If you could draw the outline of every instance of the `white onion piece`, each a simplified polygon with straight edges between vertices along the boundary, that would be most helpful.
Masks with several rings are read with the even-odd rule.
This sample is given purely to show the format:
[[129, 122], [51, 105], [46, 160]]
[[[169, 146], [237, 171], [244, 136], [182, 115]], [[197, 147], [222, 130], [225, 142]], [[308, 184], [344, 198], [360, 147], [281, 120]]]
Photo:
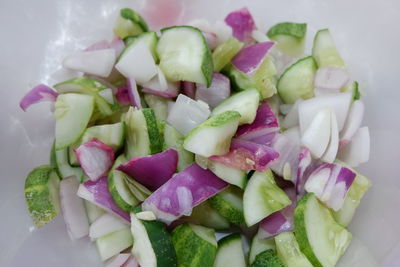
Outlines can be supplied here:
[[82, 199], [76, 195], [79, 187], [79, 182], [75, 176], [71, 176], [64, 179], [60, 182], [60, 196], [61, 208], [68, 234], [72, 240], [78, 239], [88, 235], [89, 231], [89, 225], [85, 210], [84, 204]]
[[133, 255], [131, 255], [128, 259], [121, 267], [139, 267], [139, 264]]
[[155, 214], [151, 211], [144, 211], [136, 213], [136, 217], [141, 220], [150, 221], [156, 220], [156, 218]]
[[101, 49], [103, 50], [87, 51], [83, 51], [67, 56], [63, 61], [63, 67], [73, 70], [87, 73], [95, 75], [102, 77], [108, 77], [112, 70], [116, 59], [115, 50], [113, 49]]
[[121, 253], [114, 256], [110, 259], [107, 262], [105, 266], [108, 267], [119, 267], [123, 266], [124, 263], [127, 262], [128, 258], [132, 255], [129, 253]]
[[253, 30], [251, 34], [252, 38], [258, 42], [259, 43], [265, 42], [269, 41], [269, 40], [266, 35], [266, 34], [261, 31], [256, 29], [257, 30]]
[[346, 85], [350, 78], [349, 73], [345, 69], [338, 67], [322, 67], [317, 70], [315, 75], [314, 82], [314, 87], [318, 90], [320, 89], [325, 92], [334, 92], [332, 93], [338, 92], [342, 87]]
[[105, 213], [95, 220], [91, 225], [89, 229], [89, 237], [93, 239], [95, 239], [113, 232], [124, 229], [129, 227], [128, 223], [113, 215], [108, 213]]
[[99, 93], [99, 95], [105, 99], [106, 101], [112, 105], [114, 104], [114, 99], [112, 89], [108, 88], [107, 89], [101, 90]]
[[214, 24], [214, 31], [217, 35], [219, 44], [220, 43], [224, 42], [227, 40], [231, 37], [232, 37], [232, 28], [228, 26], [225, 22], [221, 21], [216, 21]]
[[346, 163], [351, 167], [356, 167], [360, 164], [368, 161], [370, 152], [370, 138], [369, 131], [368, 127], [360, 127], [356, 133], [353, 137], [350, 143], [344, 147], [340, 148], [338, 158]]
[[207, 88], [207, 87], [201, 84], [196, 84], [196, 88], [195, 99], [197, 100], [201, 100], [205, 102], [212, 108], [216, 106], [225, 99], [230, 96], [230, 80], [222, 74], [218, 73], [214, 73], [212, 81], [211, 86]]
[[318, 112], [315, 116], [302, 135], [301, 140], [302, 144], [309, 149], [312, 155], [316, 158], [320, 158], [326, 150], [330, 139], [331, 119], [331, 109], [323, 109]]
[[302, 101], [303, 103], [303, 100], [302, 99], [298, 99], [292, 106], [288, 113], [286, 115], [282, 122], [282, 126], [286, 128], [290, 128], [299, 125], [299, 106]]
[[340, 146], [344, 146], [349, 143], [354, 135], [361, 125], [364, 113], [364, 105], [362, 101], [361, 100], [357, 100], [355, 101], [354, 101], [350, 108], [350, 109], [346, 122], [342, 131], [341, 130], [340, 139]]
[[281, 114], [286, 115], [289, 113], [293, 106], [293, 104], [282, 104], [279, 106], [279, 110]]
[[341, 131], [344, 125], [352, 99], [352, 92], [347, 92], [345, 93], [340, 93], [324, 95], [305, 100], [299, 103], [299, 121], [300, 129], [302, 133], [307, 129], [314, 117], [320, 110], [329, 108], [334, 111], [337, 119], [338, 125], [338, 130]]
[[167, 118], [167, 122], [184, 135], [186, 135], [194, 128], [206, 120], [207, 120], [210, 114], [210, 110], [207, 104], [202, 101], [196, 101], [180, 93], [178, 97], [170, 111]]
[[299, 160], [298, 156], [300, 153], [301, 147], [296, 143], [291, 140], [283, 134], [278, 134], [273, 142], [272, 147], [275, 151], [279, 153], [279, 157], [277, 160], [273, 161], [270, 167], [274, 172], [288, 180], [288, 173], [291, 178], [289, 179], [295, 182], [296, 177], [296, 173]]
[[154, 59], [147, 45], [142, 42], [138, 42], [137, 44], [132, 46], [126, 51], [124, 53], [115, 66], [116, 69], [123, 75], [128, 78], [134, 78], [139, 84], [143, 84], [147, 82], [157, 74], [157, 67], [154, 61]]
[[325, 162], [332, 163], [335, 159], [338, 151], [339, 145], [339, 135], [336, 116], [334, 112], [331, 112], [331, 118], [330, 123], [331, 121], [330, 134], [330, 140], [327, 149], [321, 159]]
[[300, 130], [298, 126], [294, 127], [293, 127], [286, 130], [281, 134], [285, 135], [288, 138], [293, 142], [299, 145], [300, 147], [301, 143], [301, 139]]
[[216, 34], [212, 32], [202, 31], [203, 35], [204, 36], [207, 43], [207, 44], [211, 50], [214, 50], [218, 45], [218, 38]]
[[164, 74], [161, 69], [157, 66], [157, 75], [154, 77], [149, 81], [145, 83], [141, 84], [143, 88], [142, 91], [148, 93], [156, 95], [163, 97], [175, 97], [178, 95], [179, 89], [179, 83], [177, 82], [173, 82], [167, 81]]

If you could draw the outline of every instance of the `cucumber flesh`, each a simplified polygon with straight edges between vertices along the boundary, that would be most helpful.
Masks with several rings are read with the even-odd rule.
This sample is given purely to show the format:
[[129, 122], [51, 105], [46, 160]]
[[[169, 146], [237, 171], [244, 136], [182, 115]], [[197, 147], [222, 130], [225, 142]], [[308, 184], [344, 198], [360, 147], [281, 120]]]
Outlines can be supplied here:
[[260, 100], [260, 95], [257, 89], [249, 89], [233, 95], [223, 101], [213, 109], [211, 116], [217, 115], [229, 110], [233, 111], [237, 111], [241, 116], [238, 124], [249, 124], [253, 122], [255, 118], [258, 107]]
[[281, 260], [279, 259], [274, 250], [270, 249], [263, 252], [262, 252], [256, 256], [255, 260], [251, 265], [251, 267], [266, 267], [264, 266], [273, 267], [284, 267], [284, 266]]
[[159, 131], [156, 118], [152, 109], [144, 108], [146, 109], [136, 110], [132, 107], [131, 107], [128, 112], [123, 115], [123, 120], [126, 124], [127, 128], [126, 135], [126, 155], [128, 159], [145, 156], [152, 154], [158, 153], [162, 151], [162, 139], [159, 133]]
[[265, 239], [261, 238], [260, 237], [258, 232], [253, 238], [251, 243], [249, 257], [249, 264], [251, 265], [255, 260], [256, 256], [262, 252], [270, 249], [275, 250], [276, 246], [275, 245], [275, 241], [273, 238], [269, 239]]
[[213, 73], [213, 63], [210, 50], [201, 31], [196, 28], [189, 26], [174, 26], [176, 27], [165, 28], [161, 30], [162, 34], [157, 45], [157, 52], [160, 59], [160, 64], [159, 66], [169, 81], [189, 81], [203, 84], [209, 87], [211, 84]]
[[162, 267], [177, 266], [177, 259], [170, 235], [169, 235], [164, 224], [158, 221], [143, 221], [137, 218], [135, 214], [131, 212], [131, 231], [135, 241], [132, 248], [132, 253], [141, 266], [153, 266]]
[[215, 259], [217, 248], [217, 242], [215, 238], [215, 233], [213, 229], [191, 224], [182, 224], [173, 230], [172, 234], [172, 238], [175, 249], [177, 254], [178, 262], [178, 266], [205, 267], [212, 267]]
[[282, 209], [291, 204], [290, 200], [283, 190], [276, 185], [272, 171], [269, 169], [264, 172], [255, 172], [250, 179], [245, 189], [243, 197], [244, 215], [247, 226], [251, 226], [257, 223], [274, 212]]
[[294, 104], [296, 100], [301, 98], [306, 99], [310, 98], [314, 96], [314, 87], [313, 83], [315, 74], [317, 69], [317, 66], [313, 58], [314, 57], [309, 56], [301, 59], [296, 62], [284, 71], [278, 82], [277, 87], [278, 93], [284, 103], [289, 104]]
[[343, 254], [351, 242], [352, 235], [342, 226], [337, 223], [333, 218], [329, 209], [319, 202], [314, 194], [309, 193], [302, 197], [295, 209], [294, 220], [296, 238], [301, 250], [308, 259], [314, 266], [331, 267], [335, 266], [339, 259]]
[[242, 48], [245, 45], [242, 43], [237, 39], [233, 37], [230, 37], [229, 39], [222, 43], [217, 47], [215, 49], [212, 54], [212, 56], [214, 67], [214, 71], [216, 72], [220, 72], [233, 58]]
[[86, 200], [84, 200], [85, 207], [87, 216], [90, 224], [91, 224], [98, 218], [105, 213], [105, 211], [96, 205]]
[[158, 39], [157, 33], [153, 31], [147, 31], [149, 32], [145, 32], [138, 35], [128, 36], [124, 39], [125, 45], [126, 45], [124, 49], [121, 53], [119, 57], [119, 58], [123, 56], [123, 55], [130, 47], [139, 43], [142, 42], [148, 47], [156, 63], [158, 60], [156, 50]]
[[267, 33], [268, 37], [272, 40], [277, 42], [277, 46], [279, 50], [293, 57], [301, 56], [304, 52], [304, 42], [307, 28], [307, 24], [294, 23], [290, 22], [285, 22], [283, 23], [279, 23], [270, 28]]
[[165, 121], [167, 119], [168, 111], [168, 100], [162, 97], [157, 96], [149, 94], [144, 94], [144, 99], [148, 106], [153, 109], [157, 120], [161, 120]]
[[209, 199], [208, 201], [213, 209], [214, 209], [230, 222], [238, 226], [239, 226], [244, 222], [243, 209], [243, 191], [235, 186], [230, 186], [218, 194]]
[[177, 150], [178, 154], [178, 162], [177, 171], [181, 171], [191, 164], [194, 160], [194, 154], [183, 148], [184, 139], [185, 137], [173, 127], [169, 124], [165, 124], [164, 133], [164, 149], [173, 148]]
[[213, 161], [209, 160], [211, 161], [207, 161], [207, 168], [211, 171], [221, 179], [233, 185], [235, 185], [242, 189], [244, 189], [247, 183], [247, 174], [245, 171], [233, 168], [229, 166], [227, 166], [221, 163]]
[[282, 261], [286, 267], [313, 267], [313, 266], [301, 251], [294, 235], [292, 232], [285, 232], [276, 236], [275, 239], [276, 247], [278, 256]]
[[228, 221], [215, 210], [211, 207], [207, 200], [199, 205], [193, 208], [192, 214], [188, 217], [183, 219], [187, 219], [190, 222], [197, 224], [217, 230], [224, 230], [228, 229], [230, 225]]
[[330, 66], [341, 67], [345, 67], [345, 64], [338, 51], [337, 50], [332, 37], [328, 29], [324, 29], [317, 32], [315, 36], [312, 51], [312, 55], [317, 63], [318, 67], [325, 67]]
[[223, 267], [227, 266], [234, 267], [246, 267], [246, 263], [244, 253], [242, 246], [242, 239], [240, 234], [232, 234], [225, 237], [218, 241], [218, 248], [216, 257], [214, 263], [213, 267]]
[[124, 8], [120, 10], [120, 15], [118, 16], [116, 24], [114, 28], [114, 33], [119, 37], [122, 39], [126, 37], [131, 35], [135, 35], [148, 31], [148, 27], [146, 23], [142, 17], [135, 11], [131, 9], [127, 8]]
[[46, 224], [56, 217], [60, 213], [59, 192], [59, 178], [53, 166], [43, 165], [32, 170], [28, 175], [25, 181], [25, 187], [24, 192], [27, 205], [33, 221], [36, 227], [39, 228]]
[[55, 105], [55, 110], [54, 114], [56, 119], [55, 134], [56, 138], [55, 145], [55, 150], [61, 150], [78, 141], [86, 128], [93, 112], [94, 104], [94, 98], [88, 95], [76, 94], [63, 94], [58, 96]]
[[[229, 150], [231, 140], [237, 129], [240, 117], [239, 113], [235, 111], [226, 111], [210, 118], [189, 132], [184, 141], [183, 145], [185, 149], [196, 154], [206, 157], [214, 155], [225, 155]], [[207, 142], [203, 141], [207, 140]]]
[[104, 261], [119, 253], [133, 244], [133, 240], [132, 235], [129, 228], [126, 228], [121, 230], [114, 232], [96, 239], [96, 245], [102, 261]]

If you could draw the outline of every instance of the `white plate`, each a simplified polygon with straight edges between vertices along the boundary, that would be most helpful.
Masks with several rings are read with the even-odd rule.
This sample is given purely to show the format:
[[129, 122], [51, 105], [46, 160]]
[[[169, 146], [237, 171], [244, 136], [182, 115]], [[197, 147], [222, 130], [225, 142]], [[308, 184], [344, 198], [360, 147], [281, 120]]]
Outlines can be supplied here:
[[[100, 264], [95, 248], [86, 240], [71, 242], [68, 238], [61, 217], [40, 230], [35, 230], [26, 209], [23, 196], [23, 187], [26, 174], [34, 167], [48, 162], [48, 153], [52, 140], [54, 123], [47, 104], [32, 106], [26, 114], [19, 109], [18, 102], [31, 86], [43, 82], [51, 82], [50, 76], [59, 66], [62, 57], [97, 40], [111, 37], [111, 30], [119, 8], [129, 6], [140, 10], [146, 1], [87, 0], [83, 1], [61, 0], [43, 0], [39, 1], [0, 1], [0, 30], [1, 36], [0, 85], [2, 96], [0, 111], [0, 138], [1, 142], [0, 159], [1, 180], [0, 191], [1, 226], [0, 231], [0, 266], [96, 266]], [[317, 29], [329, 27], [343, 57], [348, 64], [353, 76], [359, 81], [364, 92], [366, 104], [366, 118], [363, 125], [369, 125], [372, 140], [370, 161], [359, 169], [374, 182], [374, 186], [364, 199], [350, 228], [356, 240], [345, 255], [342, 266], [374, 266], [374, 262], [379, 266], [400, 266], [400, 123], [398, 107], [400, 99], [399, 77], [400, 47], [399, 26], [400, 20], [400, 2], [396, 0], [377, 1], [373, 0], [296, 0], [267, 1], [263, 0], [240, 1], [226, 0], [185, 0], [186, 12], [180, 19], [194, 18], [223, 19], [228, 12], [246, 5], [253, 14], [260, 29], [264, 31], [274, 23], [284, 21], [308, 22], [308, 43], [312, 40], [313, 35]]]

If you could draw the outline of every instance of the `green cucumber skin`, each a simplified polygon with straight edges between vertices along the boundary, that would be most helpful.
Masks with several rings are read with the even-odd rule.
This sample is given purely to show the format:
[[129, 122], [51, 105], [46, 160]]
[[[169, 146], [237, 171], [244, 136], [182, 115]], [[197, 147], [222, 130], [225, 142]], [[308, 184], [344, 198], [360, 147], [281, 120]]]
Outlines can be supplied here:
[[178, 266], [177, 261], [177, 256], [173, 245], [171, 236], [166, 229], [166, 225], [161, 222], [157, 221], [145, 221], [141, 221], [145, 228], [154, 251], [157, 259], [157, 267], [173, 267]]
[[[221, 196], [222, 195], [218, 194], [207, 200], [209, 201], [208, 202], [213, 209], [214, 209], [221, 215], [230, 222], [235, 225], [239, 226], [245, 222], [243, 212], [244, 211], [239, 209], [232, 204]], [[237, 195], [242, 198], [243, 194], [242, 190], [233, 186], [230, 186], [227, 190], [233, 191], [230, 193]]]
[[285, 267], [282, 262], [278, 257], [275, 251], [271, 249], [270, 249], [263, 252], [262, 252], [256, 256], [255, 260], [251, 265], [251, 267]]
[[148, 30], [148, 26], [144, 19], [140, 16], [140, 14], [133, 10], [129, 8], [124, 8], [120, 10], [120, 16], [125, 19], [129, 20], [133, 23], [137, 25], [141, 28], [143, 32], [147, 32]]
[[[32, 170], [28, 175], [25, 181], [24, 193], [27, 206], [30, 213], [35, 226], [39, 228], [49, 222], [53, 219], [58, 215], [60, 211], [59, 207], [59, 203], [53, 203], [51, 196], [51, 192], [48, 186], [49, 179], [51, 179], [51, 173], [55, 171], [55, 167], [47, 165], [42, 165]], [[58, 194], [59, 183], [56, 191]]]
[[210, 243], [198, 237], [188, 224], [182, 224], [173, 230], [172, 235], [172, 240], [177, 254], [178, 264], [179, 267], [212, 267], [217, 251], [217, 247]]
[[132, 206], [127, 203], [119, 194], [116, 187], [114, 179], [114, 172], [118, 170], [113, 170], [115, 171], [111, 171], [108, 176], [108, 188], [111, 195], [114, 201], [118, 206], [118, 207], [127, 212], [130, 212], [132, 208]]
[[282, 22], [284, 23], [279, 23], [273, 26], [268, 30], [267, 35], [269, 38], [273, 38], [273, 36], [278, 35], [287, 35], [293, 37], [297, 39], [303, 39], [305, 36], [307, 29], [307, 24], [303, 23]]
[[[299, 245], [300, 249], [313, 265], [317, 267], [323, 267], [315, 255], [310, 245], [307, 235], [306, 227], [305, 222], [305, 214], [306, 204], [311, 197], [313, 197], [313, 193], [309, 193], [302, 197], [298, 203], [295, 209], [294, 217], [295, 235]], [[299, 242], [304, 239], [307, 242]]]
[[163, 139], [158, 130], [158, 126], [157, 121], [155, 117], [154, 111], [150, 108], [144, 108], [146, 109], [142, 109], [142, 112], [146, 121], [149, 139], [150, 141], [150, 150], [151, 154], [155, 154], [161, 152], [162, 152], [163, 146]]
[[228, 244], [233, 241], [236, 241], [237, 239], [241, 239], [241, 235], [238, 233], [234, 233], [224, 237], [218, 241], [218, 247], [224, 246]]

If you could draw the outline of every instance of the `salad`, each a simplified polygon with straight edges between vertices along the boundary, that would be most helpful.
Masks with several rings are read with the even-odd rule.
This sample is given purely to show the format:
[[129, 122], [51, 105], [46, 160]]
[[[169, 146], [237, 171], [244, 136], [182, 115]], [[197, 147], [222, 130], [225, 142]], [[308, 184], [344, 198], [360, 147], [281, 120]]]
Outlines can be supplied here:
[[114, 28], [115, 38], [98, 42], [65, 58], [63, 68], [81, 72], [80, 76], [49, 86], [40, 84], [27, 93], [19, 103], [24, 112], [33, 104], [43, 101], [54, 102], [55, 140], [50, 155], [50, 164], [34, 167], [25, 180], [25, 197], [28, 209], [37, 228], [42, 227], [59, 215], [63, 216], [67, 231], [72, 240], [88, 238], [96, 244], [101, 260], [108, 266], [187, 266], [200, 267], [239, 266], [285, 266], [289, 267], [318, 266], [328, 267], [335, 266], [350, 244], [352, 236], [347, 228], [371, 182], [353, 168], [369, 159], [369, 127], [361, 127], [364, 111], [364, 106], [358, 83], [353, 81], [328, 29], [319, 30], [315, 36], [311, 52], [305, 51], [306, 23], [284, 22], [273, 25], [266, 34], [258, 29], [248, 9], [244, 8], [229, 13], [222, 22], [213, 23], [203, 20], [192, 21], [186, 25], [163, 28], [160, 32], [152, 31], [142, 17], [132, 9], [124, 8], [120, 12]]

